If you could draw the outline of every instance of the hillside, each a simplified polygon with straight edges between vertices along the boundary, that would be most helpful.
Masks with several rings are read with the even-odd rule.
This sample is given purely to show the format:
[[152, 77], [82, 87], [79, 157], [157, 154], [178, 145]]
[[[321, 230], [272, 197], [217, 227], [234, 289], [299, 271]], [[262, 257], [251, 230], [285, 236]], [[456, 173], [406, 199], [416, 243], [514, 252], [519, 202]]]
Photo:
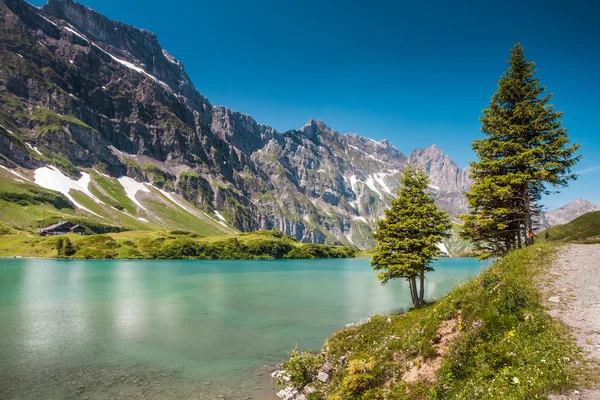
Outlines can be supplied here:
[[[69, 0], [51, 0], [39, 10], [22, 0], [0, 0], [0, 164], [16, 186], [32, 183], [63, 193], [74, 207], [63, 211], [129, 229], [184, 229], [207, 235], [273, 228], [304, 242], [354, 245], [362, 249], [374, 246], [371, 232], [399, 185], [398, 175], [408, 163], [424, 166], [430, 178], [430, 190], [439, 205], [455, 216], [467, 209], [463, 192], [469, 185], [468, 175], [435, 145], [405, 155], [385, 140], [379, 142], [354, 134], [337, 132], [320, 121], [311, 120], [302, 128], [279, 132], [247, 115], [209, 103], [195, 88], [182, 64], [161, 47], [154, 33], [111, 20], [90, 9]], [[0, 213], [11, 214], [15, 207], [2, 203]]]
[[[338, 258], [354, 257], [356, 249], [347, 247], [300, 243], [278, 231], [260, 231], [249, 233], [213, 236], [206, 238], [198, 234], [182, 231], [132, 231], [84, 236], [73, 234], [43, 237], [23, 234], [0, 235], [0, 257], [39, 257], [52, 258], [56, 257], [76, 259], [285, 259]], [[63, 252], [58, 248], [63, 248], [65, 240], [72, 245], [72, 251]]]
[[307, 399], [485, 399], [526, 399], [541, 398], [580, 385], [589, 384], [588, 377], [580, 367], [578, 349], [566, 328], [548, 316], [538, 284], [543, 282], [557, 251], [552, 245], [539, 244], [510, 254], [470, 281], [458, 287], [436, 302], [398, 315], [376, 316], [337, 332], [326, 341], [320, 355], [293, 352], [290, 360], [284, 362], [284, 371], [275, 373], [281, 385], [280, 398], [299, 399], [304, 392]]
[[580, 243], [585, 243], [589, 244], [594, 243], [600, 243], [600, 211], [594, 211], [583, 215], [566, 224], [552, 227], [546, 230], [538, 235], [541, 240], [554, 241], [566, 241]]

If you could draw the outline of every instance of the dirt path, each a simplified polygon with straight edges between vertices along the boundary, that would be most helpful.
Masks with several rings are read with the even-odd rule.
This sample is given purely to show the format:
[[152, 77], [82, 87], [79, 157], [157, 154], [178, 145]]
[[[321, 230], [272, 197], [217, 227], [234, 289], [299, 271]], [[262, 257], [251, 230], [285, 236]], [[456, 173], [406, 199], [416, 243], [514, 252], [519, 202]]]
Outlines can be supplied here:
[[[584, 351], [588, 363], [600, 363], [600, 245], [585, 245], [571, 244], [561, 248], [557, 259], [551, 268], [552, 282], [547, 289], [547, 302], [552, 316], [561, 320], [573, 329], [573, 334], [578, 344]], [[552, 395], [549, 399], [558, 400], [574, 399], [589, 400], [600, 400], [600, 390], [591, 390], [577, 390], [567, 395]]]

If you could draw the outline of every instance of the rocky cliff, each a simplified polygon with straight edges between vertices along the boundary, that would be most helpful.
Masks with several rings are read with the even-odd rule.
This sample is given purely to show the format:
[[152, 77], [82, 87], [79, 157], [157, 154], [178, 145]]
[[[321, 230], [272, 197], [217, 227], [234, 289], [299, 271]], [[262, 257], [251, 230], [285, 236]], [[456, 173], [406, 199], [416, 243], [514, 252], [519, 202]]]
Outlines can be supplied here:
[[[371, 232], [399, 186], [399, 173], [409, 163], [423, 166], [431, 180], [430, 190], [440, 205], [454, 216], [467, 210], [463, 193], [469, 186], [468, 175], [436, 146], [414, 151], [407, 157], [385, 140], [378, 142], [353, 134], [340, 134], [320, 121], [311, 120], [301, 129], [280, 132], [245, 115], [224, 107], [216, 107], [196, 91], [182, 64], [162, 48], [153, 33], [111, 20], [88, 8], [69, 0], [49, 0], [48, 4], [38, 9], [21, 0], [0, 0], [1, 39], [0, 50], [0, 163], [9, 168], [19, 167], [31, 170], [52, 164], [76, 180], [87, 169], [115, 178], [127, 177], [179, 196], [203, 212], [222, 218], [239, 230], [277, 229], [304, 242], [353, 244], [363, 249], [372, 246]], [[131, 214], [145, 210], [143, 199], [132, 198], [140, 204]], [[136, 217], [145, 220], [147, 213]]]

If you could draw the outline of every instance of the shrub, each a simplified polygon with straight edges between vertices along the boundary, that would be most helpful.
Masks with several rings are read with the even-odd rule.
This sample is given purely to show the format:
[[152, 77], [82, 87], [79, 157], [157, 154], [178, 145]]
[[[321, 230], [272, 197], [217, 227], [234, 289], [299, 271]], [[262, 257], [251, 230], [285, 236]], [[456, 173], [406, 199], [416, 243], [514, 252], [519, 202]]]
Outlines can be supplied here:
[[[320, 354], [314, 355], [310, 349], [303, 352], [296, 346], [292, 351], [288, 360], [283, 362], [283, 368], [286, 374], [290, 378], [290, 382], [296, 389], [301, 389], [312, 381], [317, 374], [318, 370], [324, 363], [324, 357]], [[278, 379], [278, 387], [285, 387], [287, 383], [281, 378]]]

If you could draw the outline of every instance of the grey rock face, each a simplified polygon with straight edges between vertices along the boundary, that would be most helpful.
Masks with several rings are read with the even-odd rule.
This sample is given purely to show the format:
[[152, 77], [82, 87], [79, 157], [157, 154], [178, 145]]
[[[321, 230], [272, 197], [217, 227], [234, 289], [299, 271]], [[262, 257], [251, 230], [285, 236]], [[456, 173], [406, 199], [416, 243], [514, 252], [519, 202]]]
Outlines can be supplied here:
[[565, 224], [589, 212], [600, 210], [600, 205], [596, 205], [586, 200], [580, 199], [576, 199], [576, 200], [562, 207], [542, 214], [539, 220], [539, 225], [543, 228], [558, 225]]
[[49, 153], [65, 158], [75, 169], [93, 167], [115, 176], [127, 175], [135, 179], [155, 182], [159, 173], [162, 185], [179, 193], [187, 200], [208, 211], [219, 210], [240, 230], [277, 229], [302, 241], [320, 243], [343, 243], [365, 248], [373, 245], [372, 230], [399, 188], [399, 175], [408, 163], [423, 166], [431, 180], [431, 191], [438, 203], [454, 216], [467, 210], [463, 192], [469, 185], [468, 173], [460, 168], [436, 146], [412, 152], [408, 158], [386, 140], [378, 142], [358, 135], [337, 133], [321, 121], [312, 120], [300, 129], [280, 132], [245, 115], [227, 108], [214, 106], [196, 91], [182, 64], [161, 47], [155, 35], [148, 31], [110, 20], [102, 15], [70, 0], [51, 0], [40, 11], [21, 0], [0, 0], [0, 21], [3, 27], [0, 69], [0, 90], [3, 113], [0, 117], [0, 124], [20, 128], [11, 135], [0, 132], [0, 149], [9, 161], [32, 169], [44, 163], [32, 157], [18, 141], [26, 141]]

